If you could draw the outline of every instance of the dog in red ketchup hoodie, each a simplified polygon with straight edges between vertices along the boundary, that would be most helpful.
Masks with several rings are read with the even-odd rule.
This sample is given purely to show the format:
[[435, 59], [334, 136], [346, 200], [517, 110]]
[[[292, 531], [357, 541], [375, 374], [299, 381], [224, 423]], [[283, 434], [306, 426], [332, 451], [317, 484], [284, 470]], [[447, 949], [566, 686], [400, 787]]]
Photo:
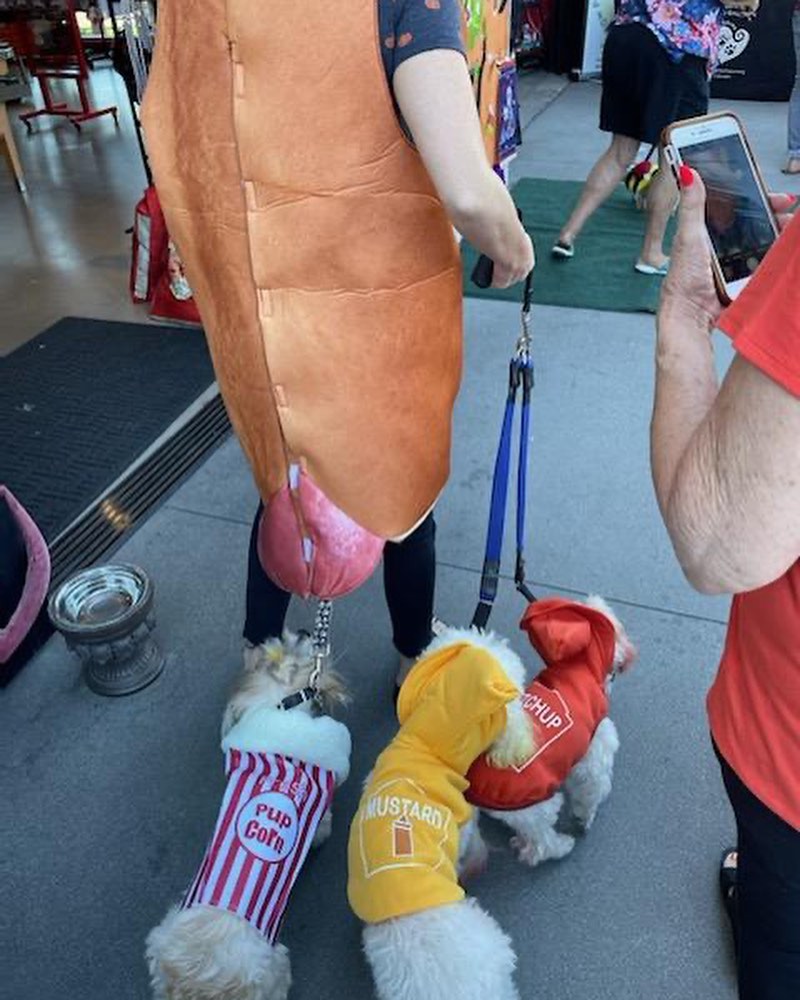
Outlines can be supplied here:
[[484, 756], [475, 761], [467, 775], [470, 784], [467, 799], [515, 831], [511, 843], [522, 862], [535, 866], [545, 860], [562, 858], [574, 848], [575, 838], [558, 830], [556, 825], [565, 803], [576, 825], [584, 832], [591, 826], [599, 808], [611, 792], [614, 757], [620, 745], [616, 727], [608, 716], [610, 684], [632, 664], [637, 652], [620, 621], [601, 598], [593, 596], [583, 603], [553, 597], [532, 602], [519, 623], [546, 666], [526, 689], [522, 705], [534, 722], [537, 752], [518, 767], [494, 768]]

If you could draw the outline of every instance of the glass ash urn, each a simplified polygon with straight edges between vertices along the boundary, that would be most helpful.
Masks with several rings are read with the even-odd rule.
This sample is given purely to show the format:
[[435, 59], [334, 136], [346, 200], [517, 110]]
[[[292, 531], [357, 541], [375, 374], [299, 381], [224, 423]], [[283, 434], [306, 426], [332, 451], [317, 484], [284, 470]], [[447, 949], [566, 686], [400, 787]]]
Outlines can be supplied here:
[[128, 695], [142, 689], [158, 677], [164, 667], [164, 657], [151, 634], [155, 626], [153, 609], [154, 587], [148, 575], [138, 566], [120, 564], [95, 567], [81, 571], [68, 578], [50, 598], [48, 610], [53, 625], [64, 637], [68, 646], [83, 662], [87, 685], [97, 693], [110, 696]]

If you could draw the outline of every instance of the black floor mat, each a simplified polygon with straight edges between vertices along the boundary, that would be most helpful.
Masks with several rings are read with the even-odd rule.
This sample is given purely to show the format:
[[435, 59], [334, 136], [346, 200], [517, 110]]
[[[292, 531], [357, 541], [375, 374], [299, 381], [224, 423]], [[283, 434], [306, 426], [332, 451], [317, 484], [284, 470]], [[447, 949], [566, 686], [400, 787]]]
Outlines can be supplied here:
[[49, 543], [106, 490], [215, 379], [203, 333], [197, 329], [112, 322], [66, 317], [0, 361], [0, 481], [5, 483], [32, 515]]

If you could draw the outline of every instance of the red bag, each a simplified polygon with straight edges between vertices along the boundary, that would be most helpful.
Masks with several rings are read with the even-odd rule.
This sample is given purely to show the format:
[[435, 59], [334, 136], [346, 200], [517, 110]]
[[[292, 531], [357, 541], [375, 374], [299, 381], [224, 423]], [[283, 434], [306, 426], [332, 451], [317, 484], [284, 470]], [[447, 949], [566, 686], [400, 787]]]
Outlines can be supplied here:
[[133, 302], [152, 302], [151, 318], [199, 326], [201, 320], [177, 250], [170, 239], [165, 220], [155, 188], [150, 185], [136, 207], [134, 221], [130, 289]]
[[168, 251], [168, 243], [169, 239], [164, 218], [155, 188], [150, 185], [136, 206], [133, 231], [132, 259], [130, 277], [130, 291], [133, 302], [150, 302], [153, 296], [158, 278]]
[[173, 322], [197, 325], [202, 324], [191, 289], [186, 278], [182, 262], [173, 242], [168, 238], [165, 259], [161, 264], [153, 296], [153, 300], [150, 314], [152, 319], [162, 319]]

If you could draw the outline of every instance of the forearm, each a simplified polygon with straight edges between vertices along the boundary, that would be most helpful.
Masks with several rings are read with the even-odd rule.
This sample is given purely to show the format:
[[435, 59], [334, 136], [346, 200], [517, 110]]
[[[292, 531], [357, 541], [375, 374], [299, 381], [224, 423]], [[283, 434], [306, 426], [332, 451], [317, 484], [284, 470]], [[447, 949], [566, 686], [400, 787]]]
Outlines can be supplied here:
[[512, 198], [499, 177], [487, 167], [485, 176], [472, 186], [461, 202], [447, 206], [452, 222], [460, 234], [481, 253], [493, 260], [503, 260], [525, 255], [527, 248]]
[[[797, 442], [800, 438], [800, 410], [796, 393], [738, 352], [718, 388], [710, 336], [721, 310], [712, 281], [705, 216], [705, 190], [699, 177], [686, 167], [681, 167], [681, 204], [670, 272], [664, 283], [658, 321], [655, 402], [651, 430], [651, 459], [657, 499], [669, 534], [684, 573], [698, 590], [716, 593], [741, 593], [766, 585], [781, 575], [797, 560], [800, 549], [800, 478], [797, 474]], [[788, 323], [791, 332], [796, 315], [797, 281], [793, 254], [789, 250], [779, 277], [776, 295], [778, 321]], [[786, 200], [772, 199], [776, 209]]]
[[708, 589], [707, 583], [702, 577], [702, 567], [708, 555], [714, 532], [713, 510], [718, 509], [718, 494], [713, 439], [708, 419], [718, 391], [712, 344], [706, 319], [701, 316], [672, 311], [667, 307], [660, 312], [657, 327], [656, 371], [655, 399], [651, 427], [651, 457], [653, 480], [660, 509], [680, 563], [691, 582], [702, 589]]
[[497, 264], [495, 278], [517, 280], [534, 266], [530, 241], [518, 220], [513, 202], [505, 187], [488, 163], [473, 93], [463, 58], [453, 51], [430, 51], [408, 58], [397, 70], [394, 77], [395, 96], [424, 163], [453, 225], [469, 242]]

